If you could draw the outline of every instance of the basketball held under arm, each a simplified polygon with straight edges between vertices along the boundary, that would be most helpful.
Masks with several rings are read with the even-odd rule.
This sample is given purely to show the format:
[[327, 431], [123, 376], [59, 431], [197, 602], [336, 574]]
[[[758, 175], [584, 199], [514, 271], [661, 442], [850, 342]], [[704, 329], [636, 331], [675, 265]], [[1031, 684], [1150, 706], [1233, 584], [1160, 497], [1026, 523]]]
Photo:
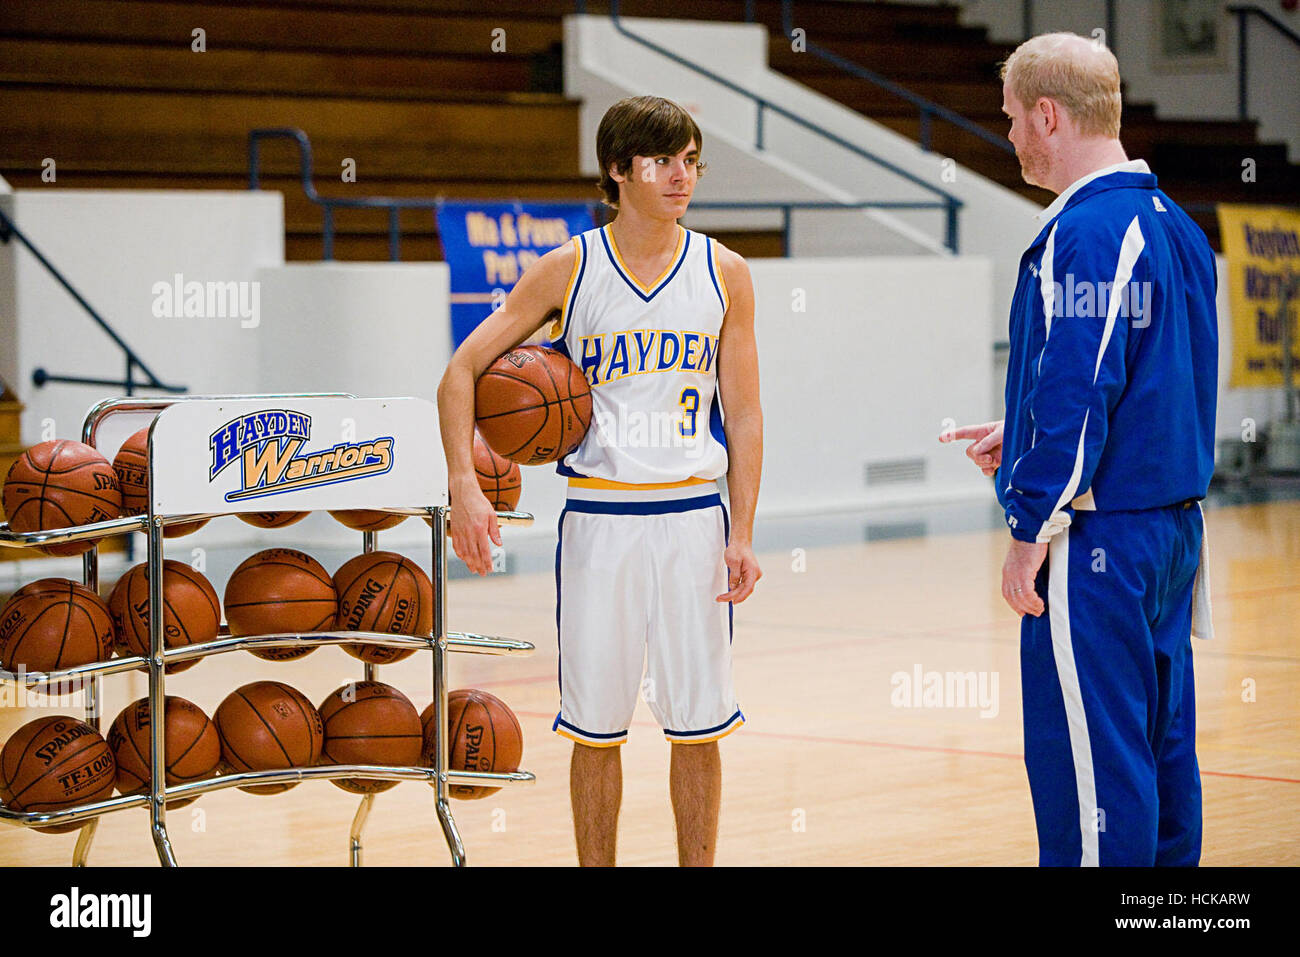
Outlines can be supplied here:
[[502, 307], [483, 320], [453, 354], [438, 388], [439, 425], [448, 471], [450, 493], [455, 505], [451, 514], [453, 545], [457, 555], [477, 574], [486, 575], [491, 569], [490, 544], [502, 544], [493, 506], [479, 488], [473, 466], [473, 440], [475, 425], [475, 385], [479, 376], [501, 354], [517, 346], [537, 330], [560, 305], [575, 255], [572, 243], [551, 251], [526, 270]]

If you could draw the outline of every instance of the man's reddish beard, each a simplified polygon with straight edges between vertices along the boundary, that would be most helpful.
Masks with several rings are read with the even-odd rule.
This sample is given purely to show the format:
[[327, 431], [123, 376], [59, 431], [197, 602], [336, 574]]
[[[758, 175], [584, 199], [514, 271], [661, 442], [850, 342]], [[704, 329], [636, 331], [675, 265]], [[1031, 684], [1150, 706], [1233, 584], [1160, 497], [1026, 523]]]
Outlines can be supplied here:
[[1047, 159], [1047, 152], [1042, 142], [1031, 137], [1026, 137], [1023, 148], [1017, 150], [1017, 157], [1020, 162], [1022, 173], [1022, 178], [1031, 185], [1044, 186], [1044, 178], [1050, 165]]

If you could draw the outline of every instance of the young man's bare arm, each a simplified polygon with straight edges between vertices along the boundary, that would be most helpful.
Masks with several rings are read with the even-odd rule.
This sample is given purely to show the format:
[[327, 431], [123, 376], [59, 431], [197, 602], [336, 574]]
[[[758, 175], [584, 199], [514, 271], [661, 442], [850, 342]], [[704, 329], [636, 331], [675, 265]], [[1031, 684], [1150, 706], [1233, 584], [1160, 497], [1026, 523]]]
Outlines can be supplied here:
[[718, 357], [718, 386], [723, 406], [729, 465], [727, 473], [732, 525], [726, 559], [729, 570], [729, 591], [718, 597], [719, 601], [742, 601], [749, 596], [762, 573], [752, 553], [753, 523], [761, 476], [763, 448], [763, 422], [760, 402], [758, 360], [754, 326], [754, 293], [749, 269], [743, 258], [719, 244], [719, 264], [730, 299], [720, 338]]
[[478, 486], [473, 465], [473, 445], [476, 380], [497, 357], [521, 343], [540, 327], [548, 315], [561, 307], [575, 257], [573, 246], [568, 243], [546, 254], [525, 271], [501, 308], [490, 315], [469, 335], [452, 356], [438, 388], [438, 404], [442, 441], [448, 468], [449, 489], [453, 504], [451, 519], [454, 550], [474, 573], [485, 575], [491, 570], [490, 542], [501, 543], [494, 509]]

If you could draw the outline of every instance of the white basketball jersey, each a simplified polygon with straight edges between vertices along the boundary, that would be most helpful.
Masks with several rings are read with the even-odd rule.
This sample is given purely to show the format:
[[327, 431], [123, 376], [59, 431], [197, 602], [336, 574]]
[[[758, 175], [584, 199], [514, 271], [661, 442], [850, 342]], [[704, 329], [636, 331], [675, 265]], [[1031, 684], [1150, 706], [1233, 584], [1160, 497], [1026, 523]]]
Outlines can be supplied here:
[[693, 479], [715, 480], [726, 474], [728, 459], [716, 386], [719, 336], [729, 300], [716, 255], [716, 245], [708, 236], [679, 226], [678, 248], [665, 271], [645, 287], [623, 263], [609, 225], [580, 234], [572, 240], [576, 255], [560, 318], [553, 325], [549, 338], [581, 368], [592, 389], [593, 424], [580, 446], [559, 463], [560, 474], [631, 484], [675, 483]]

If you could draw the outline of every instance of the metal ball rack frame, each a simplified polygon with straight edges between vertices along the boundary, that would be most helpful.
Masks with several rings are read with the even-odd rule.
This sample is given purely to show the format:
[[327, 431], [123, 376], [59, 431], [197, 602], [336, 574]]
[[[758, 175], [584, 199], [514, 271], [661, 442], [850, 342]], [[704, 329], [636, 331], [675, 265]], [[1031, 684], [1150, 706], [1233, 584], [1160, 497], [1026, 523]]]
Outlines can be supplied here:
[[[166, 826], [166, 803], [231, 787], [348, 778], [425, 782], [435, 787], [437, 816], [454, 866], [466, 865], [465, 848], [450, 808], [449, 789], [452, 785], [496, 786], [532, 783], [536, 777], [528, 771], [482, 772], [449, 768], [447, 724], [447, 652], [501, 655], [527, 655], [536, 649], [529, 641], [447, 631], [445, 622], [447, 506], [375, 509], [391, 513], [426, 517], [432, 526], [431, 549], [435, 605], [432, 632], [428, 637], [365, 632], [286, 633], [244, 637], [231, 636], [224, 624], [216, 640], [169, 649], [164, 647], [163, 615], [150, 615], [150, 656], [123, 657], [45, 673], [0, 671], [0, 680], [25, 687], [72, 681], [85, 691], [86, 722], [100, 731], [102, 677], [148, 669], [150, 714], [163, 714], [165, 665], [250, 649], [352, 644], [431, 651], [435, 712], [434, 766], [331, 765], [225, 774], [181, 785], [164, 786], [164, 721], [150, 721], [151, 767], [150, 793], [115, 797], [49, 812], [19, 812], [0, 806], [0, 823], [32, 827], [82, 822], [73, 854], [74, 866], [85, 866], [101, 815], [137, 807], [149, 808], [152, 839], [161, 865], [178, 866]], [[147, 534], [150, 608], [162, 607], [163, 529], [170, 525], [237, 512], [190, 515], [154, 514], [152, 493], [149, 513], [71, 528], [19, 534], [0, 522], [0, 546], [26, 548], [69, 542], [95, 541], [136, 531]], [[112, 414], [158, 412], [178, 402], [205, 400], [356, 398], [346, 393], [239, 396], [187, 396], [158, 399], [121, 398], [105, 400], [90, 409], [83, 424], [82, 442], [93, 447], [100, 424]], [[354, 816], [349, 835], [350, 865], [362, 865], [362, 833], [376, 795], [365, 794]], [[98, 594], [98, 546], [83, 555], [83, 583]], [[500, 525], [527, 526], [534, 520], [528, 512], [497, 512]], [[378, 533], [363, 532], [364, 553], [374, 552]], [[364, 680], [374, 680], [376, 665], [364, 663]]]

